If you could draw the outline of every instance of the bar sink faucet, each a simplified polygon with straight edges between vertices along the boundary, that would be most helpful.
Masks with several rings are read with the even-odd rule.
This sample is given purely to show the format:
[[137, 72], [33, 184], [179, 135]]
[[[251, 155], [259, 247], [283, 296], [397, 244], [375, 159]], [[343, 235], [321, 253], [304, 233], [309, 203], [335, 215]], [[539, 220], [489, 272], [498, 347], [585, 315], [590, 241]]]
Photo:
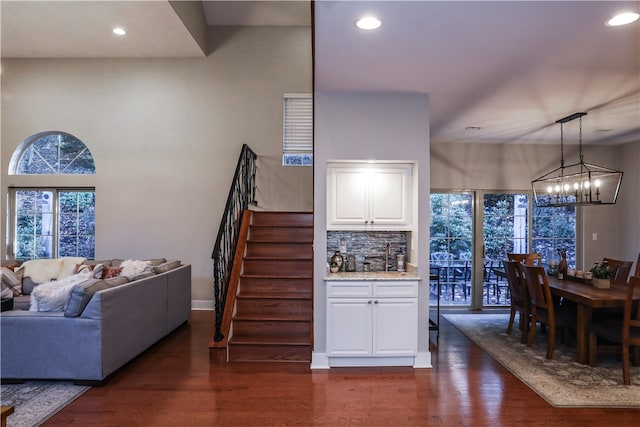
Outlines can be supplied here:
[[389, 270], [390, 265], [389, 262], [389, 258], [391, 254], [391, 250], [390, 243], [387, 243], [386, 245], [385, 260], [385, 272], [388, 272]]

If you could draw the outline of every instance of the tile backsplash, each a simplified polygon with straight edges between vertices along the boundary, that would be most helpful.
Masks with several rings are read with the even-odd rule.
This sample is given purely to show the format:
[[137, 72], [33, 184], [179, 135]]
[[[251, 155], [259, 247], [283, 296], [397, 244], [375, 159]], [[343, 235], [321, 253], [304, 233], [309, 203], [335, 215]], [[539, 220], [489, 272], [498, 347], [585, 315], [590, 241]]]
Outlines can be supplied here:
[[396, 255], [401, 254], [407, 255], [407, 232], [379, 231], [327, 231], [327, 263], [336, 251], [340, 250], [340, 243], [343, 238], [346, 246], [346, 253], [341, 252], [342, 256], [346, 259], [346, 255], [355, 255], [356, 261], [356, 271], [363, 271], [363, 263], [366, 261], [370, 262], [371, 271], [385, 271], [385, 255], [387, 242], [391, 248], [391, 255], [389, 261], [394, 271], [396, 267]]

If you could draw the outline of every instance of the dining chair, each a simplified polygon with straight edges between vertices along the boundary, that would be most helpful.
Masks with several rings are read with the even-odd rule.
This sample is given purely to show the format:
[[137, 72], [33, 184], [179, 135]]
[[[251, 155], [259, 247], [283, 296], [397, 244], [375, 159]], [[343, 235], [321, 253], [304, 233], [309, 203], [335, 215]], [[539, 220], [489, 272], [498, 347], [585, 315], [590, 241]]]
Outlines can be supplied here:
[[544, 267], [540, 266], [528, 266], [523, 264], [519, 264], [520, 268], [525, 280], [530, 301], [530, 305], [531, 321], [528, 333], [527, 346], [531, 347], [534, 341], [537, 321], [548, 326], [548, 340], [546, 358], [552, 359], [554, 350], [556, 331], [557, 326], [567, 327], [575, 329], [576, 315], [563, 307], [554, 304], [547, 276]]
[[633, 356], [634, 365], [640, 365], [640, 304], [633, 301], [634, 293], [640, 291], [640, 276], [632, 276], [626, 286], [626, 298], [622, 317], [611, 316], [592, 320], [589, 330], [589, 364], [596, 367], [598, 348], [598, 338], [602, 338], [608, 341], [621, 345], [623, 369], [623, 380], [625, 385], [630, 385], [630, 355], [631, 347], [634, 347]]
[[626, 283], [628, 279], [631, 268], [633, 264], [633, 261], [622, 261], [609, 258], [603, 258], [603, 263], [607, 263], [609, 266], [609, 270], [613, 272], [613, 276], [611, 279], [612, 282], [617, 283]]
[[521, 331], [521, 342], [526, 344], [530, 318], [530, 303], [526, 284], [522, 275], [519, 261], [503, 261], [509, 287], [511, 293], [510, 310], [510, 317], [506, 332], [508, 335], [511, 334], [516, 312], [519, 312], [519, 328]]
[[640, 276], [640, 255], [639, 253], [638, 259], [636, 263], [636, 267], [634, 275], [636, 276]]
[[508, 253], [507, 256], [509, 261], [515, 261], [531, 266], [541, 266], [541, 253]]

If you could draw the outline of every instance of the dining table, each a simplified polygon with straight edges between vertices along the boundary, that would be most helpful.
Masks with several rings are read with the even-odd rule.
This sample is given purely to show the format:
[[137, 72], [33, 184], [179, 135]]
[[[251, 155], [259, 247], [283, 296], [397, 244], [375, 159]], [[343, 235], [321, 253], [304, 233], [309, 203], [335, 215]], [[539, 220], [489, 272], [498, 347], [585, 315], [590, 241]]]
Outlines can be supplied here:
[[[594, 312], [615, 309], [622, 311], [625, 304], [627, 289], [625, 283], [611, 283], [610, 288], [602, 289], [594, 287], [588, 280], [580, 279], [570, 276], [566, 276], [562, 279], [558, 279], [557, 276], [548, 276], [548, 281], [552, 294], [577, 304], [576, 334], [577, 362], [583, 364], [588, 364], [589, 338], [589, 328]], [[640, 291], [634, 293], [633, 301], [640, 301]]]

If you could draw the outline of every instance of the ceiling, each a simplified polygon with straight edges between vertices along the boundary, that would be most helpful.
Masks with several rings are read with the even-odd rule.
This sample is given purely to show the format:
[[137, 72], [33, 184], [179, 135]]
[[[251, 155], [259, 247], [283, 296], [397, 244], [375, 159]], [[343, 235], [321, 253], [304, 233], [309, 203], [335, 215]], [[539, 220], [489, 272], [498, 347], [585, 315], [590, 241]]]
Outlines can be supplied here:
[[[560, 130], [555, 121], [577, 111], [588, 112], [583, 121], [583, 144], [617, 144], [640, 141], [640, 22], [621, 27], [606, 27], [604, 21], [621, 10], [640, 11], [640, 1], [495, 1], [320, 1], [315, 3], [315, 79], [316, 91], [377, 91], [416, 92], [429, 94], [431, 142], [532, 143], [559, 143]], [[175, 2], [159, 1], [49, 1], [39, 2], [2, 0], [1, 5], [2, 57], [108, 58], [113, 57], [204, 57], [204, 53], [176, 11]], [[309, 1], [205, 1], [201, 12], [206, 25], [310, 25]], [[374, 14], [384, 22], [379, 30], [365, 33], [354, 26], [354, 21], [365, 13]], [[566, 144], [577, 143], [577, 122], [565, 124]], [[123, 25], [128, 31], [126, 38], [116, 38], [110, 32], [113, 25]]]

